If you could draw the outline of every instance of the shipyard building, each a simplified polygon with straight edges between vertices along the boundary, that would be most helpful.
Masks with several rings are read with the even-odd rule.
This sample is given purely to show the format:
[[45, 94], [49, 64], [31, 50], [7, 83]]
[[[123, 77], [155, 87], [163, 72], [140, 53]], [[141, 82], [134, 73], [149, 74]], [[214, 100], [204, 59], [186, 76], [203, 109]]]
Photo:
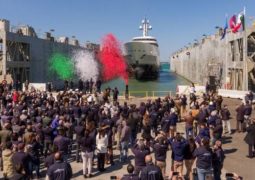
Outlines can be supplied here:
[[15, 28], [10, 28], [10, 22], [7, 20], [0, 20], [0, 80], [7, 79], [8, 83], [19, 81], [23, 83], [27, 80], [33, 83], [46, 83], [51, 82], [55, 87], [60, 86], [64, 83], [55, 76], [50, 75], [48, 70], [49, 68], [49, 60], [53, 53], [61, 53], [65, 55], [70, 56], [74, 50], [85, 50], [94, 51], [96, 54], [99, 50], [99, 44], [88, 43], [83, 46], [80, 45], [78, 40], [74, 38], [62, 37], [56, 38], [52, 36], [50, 32], [46, 33], [44, 38], [39, 38], [32, 26], [19, 26]]
[[170, 58], [170, 67], [172, 71], [197, 84], [204, 85], [208, 82], [212, 86], [216, 88], [239, 90], [250, 90], [255, 91], [255, 71], [254, 67], [255, 57], [255, 25], [241, 32], [233, 33], [228, 29], [223, 40], [222, 38], [223, 29], [218, 29], [217, 33], [213, 35], [205, 36], [200, 40], [173, 53]]

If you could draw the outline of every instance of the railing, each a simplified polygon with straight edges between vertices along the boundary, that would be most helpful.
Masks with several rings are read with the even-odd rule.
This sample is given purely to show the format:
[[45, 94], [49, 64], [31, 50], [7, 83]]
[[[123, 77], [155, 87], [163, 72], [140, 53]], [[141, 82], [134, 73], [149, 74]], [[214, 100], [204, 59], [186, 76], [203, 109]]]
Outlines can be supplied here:
[[[153, 97], [151, 98], [160, 97], [164, 97], [169, 95], [169, 96], [173, 95], [172, 91], [129, 91], [129, 97]], [[122, 95], [125, 96], [125, 91], [124, 92], [123, 90]]]

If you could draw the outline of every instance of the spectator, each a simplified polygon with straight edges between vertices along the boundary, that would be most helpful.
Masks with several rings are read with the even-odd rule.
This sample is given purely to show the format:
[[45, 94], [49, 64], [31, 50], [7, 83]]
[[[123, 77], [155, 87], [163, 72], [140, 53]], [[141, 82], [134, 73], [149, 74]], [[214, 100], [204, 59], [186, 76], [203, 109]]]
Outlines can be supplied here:
[[203, 138], [201, 141], [201, 146], [197, 146], [199, 147], [194, 151], [193, 156], [196, 157], [196, 165], [198, 177], [199, 180], [205, 180], [207, 175], [211, 175], [212, 173], [212, 151], [209, 145], [209, 139], [207, 138]]
[[222, 144], [221, 141], [217, 140], [215, 143], [214, 147], [213, 148], [213, 162], [214, 178], [216, 180], [221, 180], [221, 171], [223, 167], [224, 158], [225, 158], [224, 152], [222, 148]]
[[[241, 103], [236, 109], [237, 114], [236, 117], [237, 122], [236, 123], [236, 129], [238, 132], [242, 132], [240, 131], [244, 132], [244, 120], [245, 108], [243, 103]], [[240, 126], [241, 124], [241, 128], [240, 130]]]
[[147, 166], [142, 169], [140, 179], [143, 180], [163, 180], [163, 178], [160, 168], [152, 163], [152, 157], [149, 155], [148, 154], [145, 158], [146, 165]]
[[47, 171], [47, 179], [52, 180], [70, 180], [72, 176], [72, 169], [69, 163], [68, 163], [64, 161], [63, 160], [60, 152], [56, 152], [58, 153], [55, 153], [55, 163], [49, 167], [49, 169]]
[[196, 148], [195, 140], [191, 137], [188, 138], [187, 146], [185, 147], [184, 160], [186, 169], [186, 173], [185, 177], [188, 179], [192, 179], [193, 178], [192, 169], [193, 163], [194, 165], [195, 157], [194, 158], [193, 154]]
[[[221, 114], [222, 121], [223, 125], [222, 124], [223, 128], [223, 133], [229, 133], [230, 136], [231, 134], [231, 130], [230, 119], [230, 115], [231, 115], [229, 110], [227, 106], [228, 105], [224, 105], [222, 109], [220, 114]], [[225, 130], [227, 127], [227, 131]]]
[[79, 141], [79, 142], [81, 146], [82, 153], [83, 167], [83, 172], [84, 178], [88, 177], [88, 178], [92, 177], [92, 164], [93, 152], [95, 148], [94, 148], [95, 146], [94, 141], [92, 136], [89, 136], [89, 131], [87, 130], [85, 130], [84, 135]]
[[26, 153], [24, 151], [25, 148], [25, 144], [24, 143], [20, 143], [19, 145], [18, 143], [18, 152], [15, 152], [12, 157], [12, 163], [15, 164], [21, 164], [23, 166], [25, 173], [26, 176], [29, 177], [30, 177], [29, 165], [31, 162], [30, 156]]
[[132, 164], [128, 164], [127, 168], [128, 174], [123, 175], [121, 179], [122, 180], [140, 180], [139, 176], [135, 174], [134, 173], [134, 166]]
[[128, 153], [128, 146], [130, 138], [130, 128], [126, 125], [126, 121], [122, 121], [122, 128], [120, 138], [120, 146], [121, 144], [120, 148], [121, 147], [120, 151], [121, 149], [120, 156], [120, 162], [126, 162]]
[[187, 144], [186, 140], [182, 137], [180, 133], [177, 133], [175, 137], [176, 138], [171, 138], [169, 141], [170, 144], [172, 149], [173, 169], [175, 172], [179, 172], [179, 176], [182, 177], [183, 177], [183, 164], [185, 149], [187, 145]]
[[13, 152], [12, 151], [12, 143], [9, 141], [8, 140], [5, 144], [5, 148], [2, 153], [3, 161], [3, 173], [4, 177], [8, 179], [14, 175], [14, 165], [12, 161]]
[[142, 169], [146, 166], [145, 159], [146, 155], [149, 155], [150, 154], [150, 150], [149, 147], [146, 146], [144, 142], [144, 139], [138, 139], [137, 143], [136, 143], [132, 149], [132, 151], [135, 157], [135, 174], [139, 175]]
[[254, 154], [252, 150], [253, 148], [255, 151], [255, 120], [253, 117], [252, 122], [252, 123], [247, 129], [247, 133], [244, 139], [244, 140], [248, 145], [248, 156], [246, 157], [250, 158], [253, 158], [254, 156]]
[[162, 173], [163, 177], [165, 177], [166, 171], [166, 162], [168, 146], [166, 136], [165, 138], [165, 134], [160, 133], [155, 139], [155, 143], [153, 147], [155, 154], [156, 165], [160, 168]]
[[105, 131], [106, 127], [107, 128], [106, 126], [102, 126], [101, 128], [100, 126], [99, 132], [96, 137], [96, 145], [97, 155], [98, 165], [98, 169], [99, 171], [103, 171], [105, 170], [104, 166], [105, 162], [105, 158], [107, 151], [108, 141], [108, 137]]

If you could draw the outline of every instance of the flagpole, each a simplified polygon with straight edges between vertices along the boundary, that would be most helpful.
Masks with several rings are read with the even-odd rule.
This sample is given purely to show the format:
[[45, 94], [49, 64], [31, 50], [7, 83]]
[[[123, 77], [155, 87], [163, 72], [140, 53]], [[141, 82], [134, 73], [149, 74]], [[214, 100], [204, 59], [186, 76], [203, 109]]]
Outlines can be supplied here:
[[246, 17], [246, 9], [245, 6], [243, 10], [244, 16], [244, 21], [243, 26], [244, 24], [243, 31], [244, 29], [243, 34], [243, 63], [244, 61], [243, 68], [243, 90], [247, 91], [248, 89], [248, 79], [247, 64], [247, 39], [245, 23]]
[[[227, 87], [228, 85], [227, 79], [228, 75], [228, 31], [227, 33], [228, 29], [227, 27], [225, 34], [226, 32], [225, 37], [225, 46], [226, 50], [225, 55], [225, 89], [229, 88]], [[227, 16], [228, 16], [226, 13], [226, 23], [228, 23], [227, 20]]]

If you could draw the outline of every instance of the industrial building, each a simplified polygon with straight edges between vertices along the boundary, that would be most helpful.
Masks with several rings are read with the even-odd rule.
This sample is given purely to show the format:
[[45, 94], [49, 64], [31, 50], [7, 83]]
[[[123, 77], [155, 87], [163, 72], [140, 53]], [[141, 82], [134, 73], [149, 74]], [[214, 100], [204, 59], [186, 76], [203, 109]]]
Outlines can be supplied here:
[[250, 90], [255, 91], [255, 71], [254, 67], [255, 57], [255, 25], [242, 31], [233, 34], [230, 29], [228, 29], [224, 38], [222, 39], [223, 28], [219, 28], [216, 34], [206, 36], [205, 34], [202, 39], [191, 44], [177, 51], [171, 55], [170, 59], [171, 71], [173, 71], [187, 79], [197, 84], [204, 85], [208, 82], [212, 86], [216, 88], [239, 90]]
[[73, 38], [63, 37], [56, 38], [52, 36], [50, 32], [45, 33], [45, 38], [39, 38], [36, 33], [33, 27], [29, 26], [19, 26], [15, 28], [10, 28], [10, 21], [2, 19], [0, 22], [0, 80], [6, 79], [14, 82], [19, 81], [22, 83], [27, 80], [34, 83], [43, 83], [52, 82], [54, 86], [59, 86], [63, 83], [56, 77], [51, 76], [48, 71], [49, 66], [48, 62], [53, 53], [58, 52], [70, 56], [73, 50], [86, 49], [93, 51], [99, 51], [99, 45], [91, 43], [81, 46], [78, 40]]

